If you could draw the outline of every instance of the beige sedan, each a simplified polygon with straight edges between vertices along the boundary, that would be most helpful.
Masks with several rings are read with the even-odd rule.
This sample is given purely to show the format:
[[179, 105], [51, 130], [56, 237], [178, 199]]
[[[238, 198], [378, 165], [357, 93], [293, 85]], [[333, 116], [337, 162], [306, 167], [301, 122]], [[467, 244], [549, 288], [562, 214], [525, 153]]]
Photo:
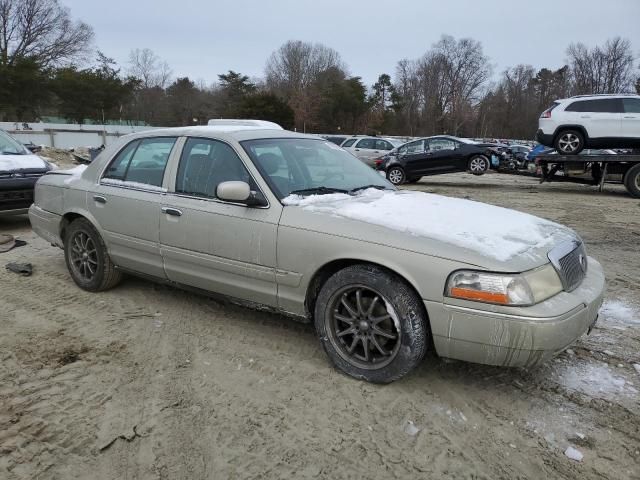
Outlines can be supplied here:
[[530, 215], [475, 202], [410, 191], [398, 191], [380, 175], [337, 146], [322, 139], [286, 131], [257, 120], [198, 127], [154, 130], [127, 136], [110, 146], [86, 170], [52, 171], [37, 182], [30, 218], [35, 233], [63, 249], [69, 272], [79, 288], [97, 292], [116, 286], [125, 272], [207, 293], [221, 294], [248, 305], [257, 305], [314, 322], [320, 341], [334, 365], [351, 376], [375, 382], [391, 382], [417, 367], [430, 347], [443, 357], [504, 366], [533, 366], [568, 347], [595, 323], [604, 291], [604, 273], [597, 261], [587, 256], [580, 237], [568, 228]]

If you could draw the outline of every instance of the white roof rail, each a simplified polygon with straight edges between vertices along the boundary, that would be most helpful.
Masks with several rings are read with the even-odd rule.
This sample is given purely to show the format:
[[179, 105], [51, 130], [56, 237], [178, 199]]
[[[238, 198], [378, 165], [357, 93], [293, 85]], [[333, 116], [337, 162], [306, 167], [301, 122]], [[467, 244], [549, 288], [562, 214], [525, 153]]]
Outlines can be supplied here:
[[243, 119], [211, 119], [207, 122], [209, 126], [217, 126], [222, 127], [226, 126], [241, 127], [251, 127], [257, 129], [271, 129], [284, 130], [281, 126], [276, 123], [268, 121], [261, 120]]

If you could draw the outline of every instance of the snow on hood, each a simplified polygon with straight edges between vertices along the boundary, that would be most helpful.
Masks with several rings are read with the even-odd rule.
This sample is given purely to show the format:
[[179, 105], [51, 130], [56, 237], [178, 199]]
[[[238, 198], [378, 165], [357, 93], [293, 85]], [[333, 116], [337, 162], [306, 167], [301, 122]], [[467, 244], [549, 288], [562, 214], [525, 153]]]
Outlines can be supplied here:
[[413, 191], [386, 191], [367, 189], [355, 195], [341, 194], [314, 195], [308, 196], [291, 195], [282, 200], [286, 206], [298, 206], [307, 211], [323, 213], [365, 222], [467, 248], [500, 261], [504, 261], [530, 250], [552, 245], [561, 240], [576, 238], [575, 234], [567, 227], [521, 212], [478, 202]]
[[35, 155], [0, 155], [0, 171], [11, 171], [23, 169], [46, 169], [47, 165], [43, 159]]

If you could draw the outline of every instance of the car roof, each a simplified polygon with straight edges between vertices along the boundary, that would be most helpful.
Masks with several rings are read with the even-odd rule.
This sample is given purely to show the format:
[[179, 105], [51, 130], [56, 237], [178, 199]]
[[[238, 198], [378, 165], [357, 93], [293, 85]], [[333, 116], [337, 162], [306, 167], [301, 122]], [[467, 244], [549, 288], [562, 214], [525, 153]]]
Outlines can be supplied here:
[[218, 138], [225, 137], [230, 137], [238, 141], [242, 141], [251, 139], [274, 138], [306, 138], [320, 140], [325, 140], [320, 137], [313, 135], [308, 135], [281, 129], [276, 129], [258, 128], [250, 126], [234, 125], [208, 125], [206, 126], [196, 126], [165, 128], [148, 130], [130, 135], [129, 138], [140, 138], [164, 136], [192, 136]]
[[567, 98], [559, 99], [555, 100], [555, 102], [560, 103], [585, 100], [603, 99], [610, 98], [635, 98], [640, 99], [640, 95], [636, 94], [626, 94], [620, 93], [618, 94], [602, 94], [582, 95], [578, 95]]

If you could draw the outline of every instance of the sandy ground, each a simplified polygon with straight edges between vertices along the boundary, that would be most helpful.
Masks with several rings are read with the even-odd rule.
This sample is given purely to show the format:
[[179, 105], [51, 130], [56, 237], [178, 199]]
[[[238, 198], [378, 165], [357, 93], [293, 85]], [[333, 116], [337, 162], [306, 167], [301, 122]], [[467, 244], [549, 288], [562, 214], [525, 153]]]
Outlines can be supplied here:
[[[640, 477], [640, 373], [632, 365], [640, 363], [640, 200], [628, 197], [620, 186], [609, 186], [604, 194], [578, 185], [538, 185], [534, 179], [494, 174], [478, 177], [464, 174], [428, 178], [413, 188], [508, 206], [567, 224], [583, 235], [589, 252], [604, 264], [608, 279], [606, 307], [594, 332], [553, 361], [532, 371], [500, 369], [429, 357], [415, 373], [392, 385], [376, 386], [348, 378], [331, 369], [310, 326], [132, 278], [110, 292], [92, 295], [75, 287], [67, 273], [62, 252], [32, 234], [26, 217], [0, 220], [0, 232], [11, 232], [29, 244], [0, 255], [0, 261], [30, 261], [34, 267], [33, 277], [22, 277], [0, 269], [0, 478], [9, 479], [381, 478], [627, 479]], [[563, 452], [571, 445], [585, 456], [580, 463], [570, 459]]]

